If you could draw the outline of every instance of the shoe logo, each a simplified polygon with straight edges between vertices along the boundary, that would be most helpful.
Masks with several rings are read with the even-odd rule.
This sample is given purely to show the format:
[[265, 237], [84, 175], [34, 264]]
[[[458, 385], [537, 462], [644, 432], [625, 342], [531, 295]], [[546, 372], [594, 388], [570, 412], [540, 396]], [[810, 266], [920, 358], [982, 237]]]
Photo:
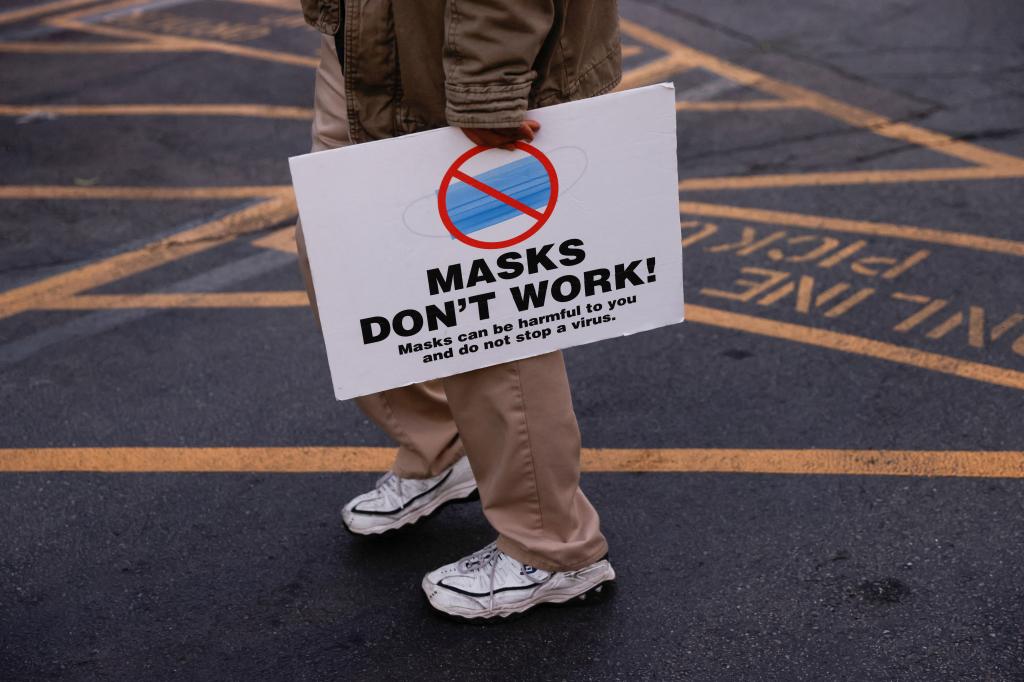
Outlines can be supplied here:
[[526, 585], [520, 585], [496, 588], [486, 592], [473, 592], [445, 582], [446, 578], [444, 578], [435, 585], [454, 592], [473, 597], [485, 597], [504, 592], [537, 589], [541, 583], [533, 583]]
[[527, 575], [535, 573], [537, 569], [533, 566], [524, 564], [520, 572], [521, 575]]

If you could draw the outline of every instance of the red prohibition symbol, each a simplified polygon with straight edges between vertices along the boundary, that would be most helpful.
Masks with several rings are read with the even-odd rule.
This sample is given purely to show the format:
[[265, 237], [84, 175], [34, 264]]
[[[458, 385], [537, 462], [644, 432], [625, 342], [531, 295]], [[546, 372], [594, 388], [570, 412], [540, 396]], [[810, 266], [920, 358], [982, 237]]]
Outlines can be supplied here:
[[[491, 148], [480, 146], [476, 146], [460, 156], [445, 173], [438, 192], [438, 208], [440, 217], [447, 231], [457, 240], [472, 247], [484, 249], [498, 249], [507, 248], [524, 241], [539, 231], [552, 215], [558, 198], [558, 179], [554, 166], [547, 156], [531, 145], [518, 141], [514, 147], [529, 154], [539, 161], [547, 172], [550, 183], [550, 193], [548, 202], [543, 212], [538, 211], [474, 178], [460, 170], [467, 161]], [[447, 210], [447, 194], [451, 183], [455, 178], [533, 218], [535, 222], [525, 231], [518, 235], [502, 241], [485, 241], [476, 239], [464, 233], [454, 224]]]

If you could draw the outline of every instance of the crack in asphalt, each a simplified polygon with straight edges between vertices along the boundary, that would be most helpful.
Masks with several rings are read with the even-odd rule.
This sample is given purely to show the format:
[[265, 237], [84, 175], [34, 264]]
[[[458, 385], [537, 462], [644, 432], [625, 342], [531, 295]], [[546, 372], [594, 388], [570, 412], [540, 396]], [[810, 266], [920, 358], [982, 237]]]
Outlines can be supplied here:
[[1024, 133], [1024, 127], [1016, 128], [1000, 128], [986, 129], [956, 136], [954, 139], [965, 141], [994, 140], [1005, 139]]

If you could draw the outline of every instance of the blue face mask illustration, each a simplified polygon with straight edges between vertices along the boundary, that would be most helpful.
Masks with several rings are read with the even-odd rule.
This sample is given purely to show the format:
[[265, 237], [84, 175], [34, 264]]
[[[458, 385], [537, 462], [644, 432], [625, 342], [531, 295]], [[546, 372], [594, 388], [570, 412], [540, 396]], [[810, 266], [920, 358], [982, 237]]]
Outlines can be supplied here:
[[[511, 156], [514, 160], [472, 175], [475, 180], [490, 187], [538, 212], [543, 212], [551, 200], [550, 178], [541, 162], [531, 155], [515, 155], [497, 149], [489, 154]], [[521, 211], [456, 178], [448, 187], [445, 205], [451, 220], [463, 234], [471, 234], [524, 216]], [[434, 191], [410, 203], [403, 212], [403, 224], [408, 231], [420, 237], [447, 239], [455, 239], [444, 227], [438, 214], [438, 190]], [[565, 196], [584, 175], [588, 164], [587, 155], [579, 147], [561, 147], [545, 152], [557, 170], [559, 181], [559, 199]], [[478, 238], [488, 238], [486, 234]]]
[[[550, 199], [550, 181], [546, 170], [536, 158], [528, 156], [479, 174], [474, 179], [532, 208], [539, 209], [547, 205]], [[446, 206], [452, 221], [466, 234], [478, 231], [521, 215], [517, 209], [467, 184], [461, 182], [452, 184], [446, 196]]]

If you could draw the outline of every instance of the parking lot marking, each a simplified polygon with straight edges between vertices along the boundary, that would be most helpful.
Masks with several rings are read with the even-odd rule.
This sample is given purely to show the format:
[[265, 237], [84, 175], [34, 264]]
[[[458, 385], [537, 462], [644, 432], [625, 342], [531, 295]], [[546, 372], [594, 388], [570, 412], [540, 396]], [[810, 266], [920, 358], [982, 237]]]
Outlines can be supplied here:
[[715, 112], [781, 110], [801, 108], [805, 106], [802, 102], [773, 99], [759, 99], [755, 100], [744, 100], [732, 101], [724, 100], [702, 101], [677, 101], [676, 106], [677, 111], [692, 111]]
[[[867, 131], [982, 165], [953, 168], [817, 172], [736, 177], [685, 178], [679, 185], [681, 191], [750, 189], [871, 184], [992, 180], [1024, 177], [1024, 160], [886, 118], [696, 51], [639, 25], [623, 21], [623, 33], [665, 54], [624, 75], [625, 87], [653, 82], [698, 67], [720, 78], [721, 87], [755, 89], [772, 98], [731, 101], [680, 101], [676, 107], [682, 112], [717, 111], [767, 111], [790, 108], [808, 108]], [[240, 234], [265, 229], [294, 216], [294, 200], [289, 186], [245, 187], [146, 187], [0, 186], [0, 199], [139, 200], [264, 199], [262, 216], [236, 214], [238, 225], [210, 238], [192, 230], [127, 254], [0, 294], [0, 318], [28, 309], [116, 310], [120, 309], [283, 307], [305, 307], [304, 292], [163, 292], [134, 295], [85, 295], [84, 291], [225, 242]], [[1020, 372], [822, 329], [690, 305], [691, 321], [892, 361], [1001, 386], [1021, 388]], [[680, 211], [695, 215], [816, 230], [910, 240], [1009, 255], [1024, 255], [1024, 242], [935, 229], [685, 201]], [[52, 105], [49, 112], [59, 115], [245, 115], [309, 120], [309, 109], [240, 104], [161, 105], [143, 104]], [[135, 0], [95, 7], [48, 19], [49, 24], [129, 40], [126, 46], [185, 51], [210, 50], [239, 54], [237, 44], [134, 31], [114, 26], [75, 25], [79, 18], [105, 8], [140, 6]], [[976, 343], [984, 311], [976, 305], [929, 334], [945, 334], [966, 323]], [[254, 246], [292, 253], [291, 230], [284, 228], [252, 242]], [[810, 311], [810, 286], [799, 289], [770, 292], [768, 298], [781, 299], [792, 294]], [[25, 115], [40, 108], [29, 105], [5, 105], [0, 115]], [[234, 0], [285, 8], [283, 0]], [[310, 58], [300, 62], [304, 67], [316, 62]], [[821, 293], [814, 301], [823, 304]]]
[[54, 0], [50, 2], [32, 4], [27, 7], [0, 12], [0, 25], [14, 23], [44, 15], [81, 6], [97, 0]]
[[40, 304], [39, 309], [56, 310], [99, 310], [149, 308], [158, 309], [189, 308], [273, 308], [306, 307], [308, 302], [305, 292], [297, 291], [155, 293], [120, 295], [89, 295], [85, 294], [50, 300]]
[[263, 237], [253, 240], [252, 245], [259, 248], [267, 248], [291, 254], [297, 254], [297, 249], [295, 231], [294, 225], [273, 232]]
[[670, 54], [636, 68], [625, 73], [615, 91], [622, 91], [660, 82], [671, 75], [676, 75], [690, 66], [677, 55]]
[[24, 42], [12, 41], [10, 42], [0, 42], [0, 53], [27, 54], [85, 54], [181, 52], [180, 47], [171, 44], [147, 42], [73, 42], [65, 43], [43, 42]]
[[50, 25], [60, 28], [108, 37], [122, 38], [132, 41], [145, 40], [161, 46], [163, 51], [196, 52], [210, 52], [310, 68], [315, 68], [320, 61], [316, 58], [295, 54], [211, 40], [164, 35], [150, 32], [107, 26], [89, 24], [65, 17], [55, 17], [48, 20]]
[[867, 235], [915, 241], [1013, 256], [1024, 257], [1024, 242], [930, 228], [827, 217], [789, 212], [694, 202], [680, 202], [680, 213], [687, 215], [713, 217], [842, 233]]
[[158, 33], [149, 31], [131, 29], [87, 21], [88, 17], [120, 9], [142, 8], [145, 2], [138, 0], [123, 0], [118, 2], [92, 7], [48, 18], [46, 24], [64, 29], [108, 37], [121, 38], [134, 41], [141, 40], [173, 47], [182, 52], [212, 52], [304, 67], [315, 68], [319, 62], [318, 58], [281, 51], [259, 48], [241, 44], [222, 41]]
[[[899, 345], [811, 326], [778, 321], [758, 316], [730, 312], [690, 303], [686, 308], [687, 322], [730, 329], [897, 363], [1003, 387], [1024, 390], [1024, 372]], [[304, 291], [266, 292], [202, 292], [123, 295], [92, 295], [53, 297], [36, 307], [40, 309], [65, 310], [103, 310], [145, 308], [305, 308], [308, 304]], [[842, 304], [847, 308], [851, 307], [868, 295], [863, 290]]]
[[79, 293], [158, 266], [177, 259], [215, 247], [243, 234], [263, 229], [293, 217], [296, 209], [293, 198], [277, 198], [252, 205], [155, 243], [23, 286], [0, 292], [0, 319], [28, 310], [41, 308]]
[[694, 191], [735, 190], [802, 187], [918, 183], [1012, 179], [1024, 178], [1024, 167], [1005, 167], [995, 168], [971, 166], [972, 167], [899, 170], [837, 171], [829, 172], [686, 178], [679, 183], [680, 192]]
[[254, 104], [121, 104], [111, 105], [0, 105], [0, 116], [24, 116], [38, 114], [48, 114], [59, 117], [71, 116], [86, 117], [130, 116], [226, 116], [277, 119], [312, 120], [314, 111], [310, 108]]
[[[583, 448], [581, 465], [584, 472], [627, 473], [633, 472], [783, 474], [956, 477], [1024, 478], [1024, 451], [940, 451], [812, 449], [603, 449]], [[394, 448], [375, 447], [310, 447], [136, 448], [70, 448], [0, 449], [0, 473], [68, 472], [133, 473], [322, 473], [379, 472], [389, 469], [394, 459]]]
[[[36, 331], [9, 341], [0, 342], [0, 368], [21, 362], [55, 346], [65, 345], [109, 332], [118, 328], [137, 323], [161, 312], [159, 308], [134, 306], [111, 310], [97, 310], [46, 326]], [[197, 291], [220, 291], [259, 277], [274, 270], [289, 266], [294, 268], [294, 258], [274, 251], [261, 251], [243, 258], [231, 261], [174, 283], [169, 288], [168, 293], [187, 296]]]
[[294, 0], [227, 0], [234, 3], [258, 6], [263, 6], [290, 12], [295, 12], [296, 6]]
[[821, 328], [778, 321], [766, 318], [731, 312], [688, 303], [686, 307], [687, 321], [734, 330], [879, 359], [1018, 390], [1024, 390], [1024, 372], [966, 360]]
[[289, 198], [293, 195], [291, 185], [231, 186], [161, 187], [36, 185], [0, 185], [0, 199], [25, 200], [122, 200], [145, 201], [168, 200], [214, 200], [274, 198]]
[[876, 184], [898, 182], [930, 182], [971, 179], [1024, 178], [1024, 159], [959, 140], [947, 135], [888, 118], [790, 83], [784, 82], [689, 47], [638, 24], [623, 19], [623, 31], [634, 38], [655, 46], [679, 60], [679, 64], [704, 70], [735, 83], [779, 98], [774, 100], [756, 100], [749, 105], [741, 102], [729, 103], [678, 102], [677, 109], [681, 111], [713, 111], [768, 110], [786, 108], [802, 108], [819, 113], [876, 135], [900, 141], [976, 164], [968, 169], [916, 169], [908, 171], [865, 171], [822, 173], [804, 173], [718, 178], [688, 178], [680, 182], [679, 191], [715, 189], [744, 189], [773, 187], [819, 186], [833, 184]]
[[[686, 46], [661, 35], [659, 42], [683, 63], [706, 70], [737, 83], [786, 100], [795, 100], [808, 109], [818, 112], [857, 128], [864, 129], [876, 135], [898, 140], [980, 165], [991, 167], [1024, 168], [1024, 160], [1014, 156], [955, 139], [947, 135], [894, 120], [802, 87], [781, 81]], [[633, 36], [646, 41], [655, 37], [650, 29], [624, 22], [623, 27]]]

